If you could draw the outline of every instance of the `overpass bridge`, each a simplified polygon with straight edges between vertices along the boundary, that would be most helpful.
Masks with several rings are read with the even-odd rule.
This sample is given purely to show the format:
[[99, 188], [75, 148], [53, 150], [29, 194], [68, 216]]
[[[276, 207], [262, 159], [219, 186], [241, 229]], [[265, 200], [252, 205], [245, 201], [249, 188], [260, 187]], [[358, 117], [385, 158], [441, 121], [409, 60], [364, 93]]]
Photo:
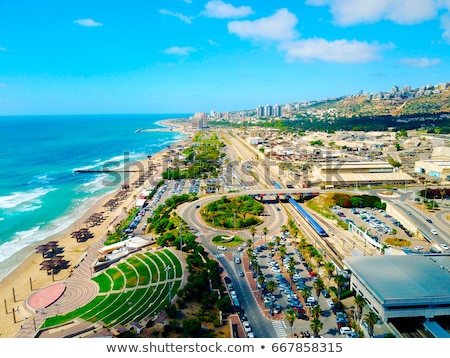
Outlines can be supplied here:
[[283, 188], [281, 189], [275, 188], [271, 189], [261, 189], [245, 190], [245, 194], [252, 196], [275, 196], [298, 195], [307, 196], [314, 195], [319, 195], [320, 193], [319, 188]]

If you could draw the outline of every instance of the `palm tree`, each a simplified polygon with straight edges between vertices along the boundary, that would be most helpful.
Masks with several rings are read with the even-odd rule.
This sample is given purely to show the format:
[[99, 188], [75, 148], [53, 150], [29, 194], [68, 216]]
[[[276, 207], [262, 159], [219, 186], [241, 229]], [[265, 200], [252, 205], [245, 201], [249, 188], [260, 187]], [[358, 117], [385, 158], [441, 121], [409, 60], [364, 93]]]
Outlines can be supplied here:
[[260, 291], [260, 297], [262, 294], [262, 285], [264, 284], [265, 280], [265, 276], [263, 275], [259, 275], [257, 279], [258, 284], [261, 286]]
[[338, 307], [340, 307], [340, 300], [343, 286], [346, 280], [344, 276], [339, 274], [337, 275], [336, 275], [334, 279], [336, 284], [338, 287]]
[[282, 261], [283, 261], [284, 257], [286, 256], [287, 250], [285, 245], [280, 245], [279, 250], [279, 254]]
[[311, 315], [313, 319], [318, 319], [320, 318], [322, 314], [322, 309], [321, 311], [320, 305], [315, 305], [311, 310]]
[[[275, 281], [271, 280], [267, 282], [266, 288], [272, 295], [277, 288], [277, 283]], [[273, 315], [273, 305], [271, 302], [270, 307], [270, 314]]]
[[292, 230], [292, 234], [294, 239], [295, 244], [296, 243], [298, 234], [299, 233], [299, 229], [296, 227], [295, 226]]
[[374, 325], [378, 322], [379, 318], [379, 317], [375, 312], [371, 311], [370, 311], [365, 315], [363, 320], [367, 323], [368, 329], [368, 333], [371, 338], [373, 338], [374, 334]]
[[294, 265], [289, 265], [287, 271], [287, 273], [289, 274], [291, 281], [291, 285], [293, 281], [293, 275], [295, 274], [296, 270]]
[[292, 309], [287, 309], [285, 313], [285, 317], [288, 322], [290, 326], [291, 332], [291, 336], [293, 336], [293, 325], [297, 317], [297, 315], [296, 311]]
[[275, 242], [278, 247], [280, 244], [281, 238], [279, 236], [275, 236]]
[[304, 301], [306, 301], [306, 300], [311, 294], [311, 287], [306, 285], [299, 291], [301, 292], [299, 292]]
[[310, 327], [315, 337], [317, 337], [319, 336], [319, 332], [323, 327], [323, 323], [319, 320], [321, 319], [316, 318], [312, 320], [310, 324]]
[[325, 285], [322, 279], [323, 278], [317, 277], [317, 279], [314, 283], [313, 286], [315, 290], [316, 294], [318, 298], [319, 299], [321, 292], [325, 287]]
[[275, 244], [275, 242], [271, 241], [267, 244], [269, 250], [272, 250], [274, 248]]
[[266, 237], [268, 232], [268, 228], [267, 227], [263, 227], [262, 231], [264, 236], [264, 243], [266, 246]]
[[254, 239], [256, 232], [256, 231], [255, 227], [251, 226], [249, 230], [252, 237], [252, 249], [254, 244]]
[[362, 310], [366, 303], [365, 298], [361, 295], [359, 294], [355, 296], [354, 300], [355, 306], [356, 304], [356, 309], [355, 313], [356, 317], [355, 318], [357, 322], [359, 322], [362, 316]]
[[334, 271], [335, 270], [335, 266], [333, 262], [328, 262], [324, 264], [324, 269], [327, 274], [328, 278], [328, 284], [330, 284], [330, 281]]

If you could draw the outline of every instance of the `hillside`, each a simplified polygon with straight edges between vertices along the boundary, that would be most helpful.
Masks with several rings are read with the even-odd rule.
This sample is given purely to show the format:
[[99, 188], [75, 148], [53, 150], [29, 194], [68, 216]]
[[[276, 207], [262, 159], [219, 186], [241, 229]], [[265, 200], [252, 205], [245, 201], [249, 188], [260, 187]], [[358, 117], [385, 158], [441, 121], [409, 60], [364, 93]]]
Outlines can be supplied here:
[[330, 99], [310, 102], [301, 106], [296, 115], [313, 115], [322, 118], [348, 118], [356, 116], [366, 117], [377, 116], [404, 116], [420, 114], [427, 114], [450, 113], [450, 83], [445, 83], [434, 86], [430, 85], [414, 89], [406, 88], [399, 89], [395, 87], [389, 92], [381, 92], [374, 94], [367, 94], [351, 95], [334, 99]]

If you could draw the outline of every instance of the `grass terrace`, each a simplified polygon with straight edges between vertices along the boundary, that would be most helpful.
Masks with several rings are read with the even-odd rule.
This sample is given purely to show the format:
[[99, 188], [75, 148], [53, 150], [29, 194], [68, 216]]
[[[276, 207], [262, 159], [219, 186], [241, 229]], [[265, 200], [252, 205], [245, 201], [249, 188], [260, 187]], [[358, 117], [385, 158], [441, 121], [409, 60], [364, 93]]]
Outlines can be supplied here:
[[111, 327], [118, 324], [125, 325], [130, 322], [154, 315], [164, 308], [169, 302], [169, 297], [174, 297], [182, 283], [183, 269], [182, 264], [176, 255], [168, 249], [153, 252], [142, 252], [128, 258], [123, 262], [104, 271], [92, 279], [99, 285], [99, 293], [91, 302], [69, 313], [48, 318], [40, 328], [47, 328], [59, 326], [72, 321], [77, 318], [94, 323], [103, 322], [104, 327]]

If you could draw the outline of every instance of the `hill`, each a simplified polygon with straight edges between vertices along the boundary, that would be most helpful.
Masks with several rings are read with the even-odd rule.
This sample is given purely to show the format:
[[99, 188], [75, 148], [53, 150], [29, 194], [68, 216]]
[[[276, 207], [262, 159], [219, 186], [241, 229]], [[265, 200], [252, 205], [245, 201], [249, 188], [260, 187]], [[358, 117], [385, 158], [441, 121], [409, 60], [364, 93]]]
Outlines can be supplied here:
[[425, 114], [429, 114], [450, 113], [450, 82], [437, 85], [429, 85], [418, 88], [405, 87], [401, 89], [395, 86], [388, 92], [380, 92], [373, 94], [364, 94], [350, 95], [342, 97], [304, 103], [300, 103], [296, 112], [297, 117], [308, 116], [313, 116], [323, 119], [361, 117], [394, 116], [407, 116]]

